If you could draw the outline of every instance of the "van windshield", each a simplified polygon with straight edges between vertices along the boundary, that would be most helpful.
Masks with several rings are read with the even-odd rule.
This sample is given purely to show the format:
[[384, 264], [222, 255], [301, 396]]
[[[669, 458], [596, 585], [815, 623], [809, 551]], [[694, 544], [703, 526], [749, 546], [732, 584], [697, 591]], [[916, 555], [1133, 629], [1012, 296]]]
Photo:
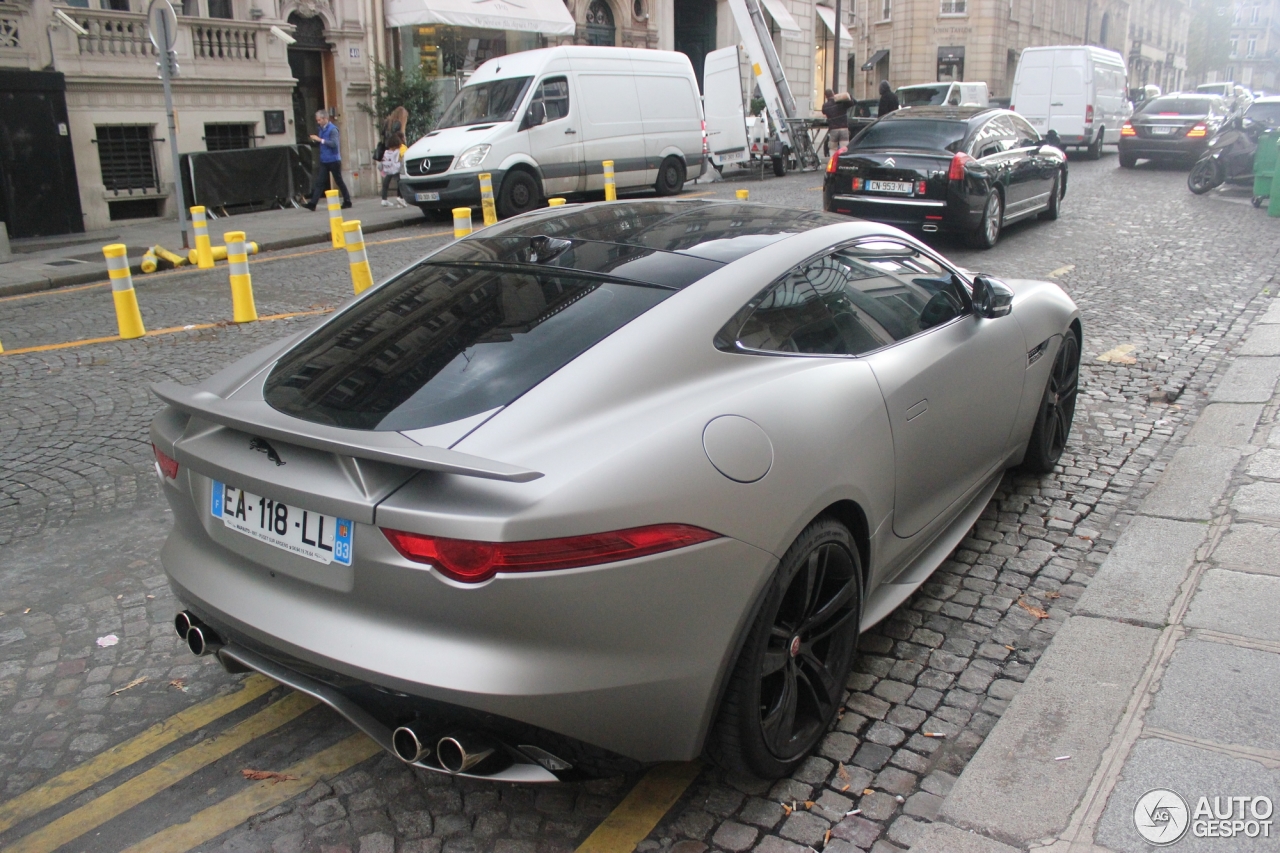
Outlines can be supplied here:
[[503, 122], [512, 120], [531, 81], [531, 76], [496, 80], [465, 86], [459, 91], [440, 119], [437, 129], [493, 122]]

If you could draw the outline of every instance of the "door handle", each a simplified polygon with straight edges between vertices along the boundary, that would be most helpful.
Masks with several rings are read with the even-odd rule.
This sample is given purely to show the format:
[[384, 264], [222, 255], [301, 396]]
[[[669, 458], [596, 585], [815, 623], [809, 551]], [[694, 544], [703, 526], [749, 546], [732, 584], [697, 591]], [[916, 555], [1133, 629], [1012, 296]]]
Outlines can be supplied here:
[[1058, 106], [1062, 106], [1065, 104], [1062, 102], [1051, 102], [1051, 106], [1057, 107]]
[[906, 413], [906, 421], [911, 421], [923, 414], [928, 410], [928, 404], [927, 399], [920, 401], [908, 409]]
[[570, 128], [563, 131], [567, 135], [571, 134], [575, 134], [578, 132], [574, 129]]

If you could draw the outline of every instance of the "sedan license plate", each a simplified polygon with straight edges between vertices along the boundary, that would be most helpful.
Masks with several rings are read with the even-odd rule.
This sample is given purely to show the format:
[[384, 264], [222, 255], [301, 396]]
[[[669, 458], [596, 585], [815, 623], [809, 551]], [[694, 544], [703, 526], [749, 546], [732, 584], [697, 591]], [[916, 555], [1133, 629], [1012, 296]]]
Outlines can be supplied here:
[[350, 566], [352, 553], [353, 525], [351, 521], [293, 507], [214, 481], [210, 512], [230, 529], [289, 552], [326, 564], [333, 562]]
[[414, 195], [415, 202], [424, 202], [439, 201], [441, 195], [437, 192], [416, 192]]
[[1171, 126], [1151, 126], [1150, 130], [1153, 135], [1171, 135], [1175, 130], [1175, 128]]
[[913, 186], [911, 182], [877, 181], [867, 181], [867, 187], [869, 191], [878, 192], [886, 192], [904, 194], [910, 194]]

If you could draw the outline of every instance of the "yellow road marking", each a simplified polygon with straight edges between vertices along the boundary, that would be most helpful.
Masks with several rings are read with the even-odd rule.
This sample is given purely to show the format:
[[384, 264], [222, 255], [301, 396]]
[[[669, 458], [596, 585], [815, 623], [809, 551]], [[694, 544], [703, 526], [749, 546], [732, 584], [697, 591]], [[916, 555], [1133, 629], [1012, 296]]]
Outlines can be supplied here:
[[239, 826], [250, 818], [285, 802], [306, 791], [321, 780], [331, 778], [380, 752], [381, 748], [363, 734], [356, 734], [280, 772], [298, 779], [276, 782], [264, 780], [197, 813], [184, 823], [173, 825], [127, 849], [123, 853], [183, 853]]
[[275, 688], [276, 683], [260, 675], [255, 674], [243, 680], [240, 691], [210, 699], [185, 709], [128, 740], [110, 748], [84, 763], [0, 805], [0, 832], [73, 796], [179, 739], [238, 709]]
[[178, 753], [95, 799], [22, 838], [6, 849], [6, 853], [49, 853], [103, 824], [189, 776], [198, 770], [228, 755], [257, 738], [269, 733], [306, 712], [317, 704], [317, 700], [303, 694], [293, 693], [213, 737]]
[[819, 191], [825, 188], [822, 186], [815, 186], [813, 187], [806, 188], [807, 191]]
[[681, 193], [680, 198], [696, 198], [710, 195], [714, 195], [716, 191], [712, 190], [703, 191], [690, 193]]
[[574, 853], [630, 853], [651, 831], [676, 802], [700, 772], [700, 765], [696, 762], [661, 764], [650, 770], [605, 820], [584, 841]]
[[1048, 274], [1048, 278], [1055, 278], [1068, 273], [1075, 269], [1075, 264], [1069, 264], [1056, 269]]
[[[62, 343], [41, 345], [3, 351], [0, 356], [5, 356], [59, 350], [103, 343], [117, 342], [123, 340], [119, 335], [85, 339]], [[212, 328], [237, 325], [230, 321], [217, 322], [170, 327], [146, 332], [143, 337], [152, 337], [176, 334], [183, 332], [204, 330]], [[258, 317], [258, 321], [270, 321], [332, 313], [334, 307], [314, 310], [291, 312]]]
[[1137, 349], [1135, 345], [1129, 344], [1124, 344], [1116, 347], [1097, 356], [1096, 360], [1100, 362], [1107, 362], [1121, 364], [1136, 364], [1137, 359], [1129, 354]]
[[[48, 289], [30, 293], [0, 297], [0, 303], [49, 296], [55, 296], [110, 286], [110, 281], [74, 286]], [[281, 255], [259, 256], [250, 256], [250, 264], [254, 265], [287, 259], [292, 259], [337, 251], [330, 246], [324, 248]], [[452, 230], [443, 230], [422, 234], [376, 241], [366, 241], [366, 245], [378, 245], [444, 236], [452, 236]], [[147, 274], [135, 283], [142, 283], [176, 275], [204, 272], [196, 267], [185, 266], [179, 268]]]

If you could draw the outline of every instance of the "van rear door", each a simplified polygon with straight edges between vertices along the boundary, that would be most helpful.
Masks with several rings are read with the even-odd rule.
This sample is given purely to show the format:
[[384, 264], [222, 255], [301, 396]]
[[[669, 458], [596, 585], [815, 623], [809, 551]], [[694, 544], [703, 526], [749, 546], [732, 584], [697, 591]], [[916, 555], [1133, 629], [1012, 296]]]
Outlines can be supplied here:
[[739, 59], [737, 45], [707, 53], [704, 64], [703, 87], [704, 109], [709, 149], [714, 161], [721, 165], [749, 160], [748, 143]]
[[1053, 78], [1053, 51], [1025, 50], [1020, 60], [1011, 99], [1011, 108], [1025, 118], [1042, 135], [1048, 132]]
[[1085, 122], [1087, 96], [1084, 59], [1084, 52], [1079, 50], [1062, 50], [1053, 52], [1054, 61], [1048, 129], [1055, 130], [1064, 141], [1082, 139], [1085, 135]]

